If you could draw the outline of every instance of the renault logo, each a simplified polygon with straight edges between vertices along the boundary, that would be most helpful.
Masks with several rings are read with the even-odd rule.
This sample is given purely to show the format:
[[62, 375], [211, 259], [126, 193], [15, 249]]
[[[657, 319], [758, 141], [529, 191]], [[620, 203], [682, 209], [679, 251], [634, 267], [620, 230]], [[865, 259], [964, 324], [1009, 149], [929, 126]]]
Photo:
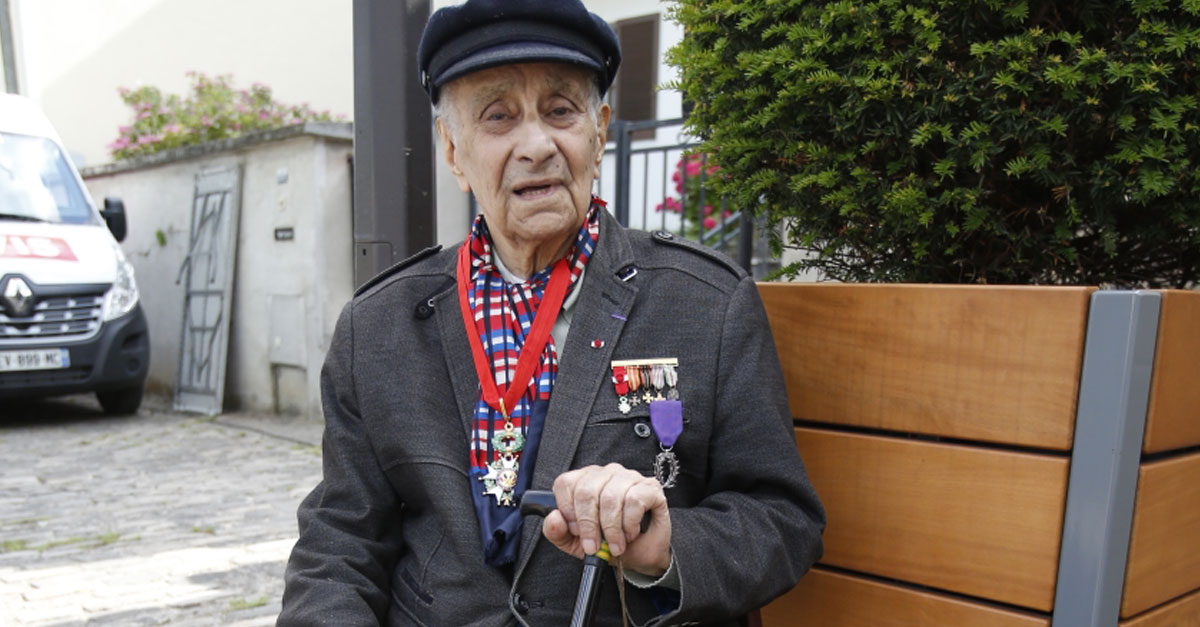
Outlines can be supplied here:
[[2, 294], [3, 302], [11, 315], [15, 317], [26, 317], [32, 313], [34, 302], [32, 290], [26, 281], [19, 277], [12, 277], [4, 284]]

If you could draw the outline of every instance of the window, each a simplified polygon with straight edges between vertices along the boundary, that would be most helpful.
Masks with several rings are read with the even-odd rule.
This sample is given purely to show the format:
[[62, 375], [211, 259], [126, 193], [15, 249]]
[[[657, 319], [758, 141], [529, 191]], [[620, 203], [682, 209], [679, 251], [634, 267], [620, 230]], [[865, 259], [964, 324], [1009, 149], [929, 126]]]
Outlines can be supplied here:
[[657, 86], [659, 14], [650, 14], [617, 22], [614, 26], [622, 51], [622, 60], [610, 97], [614, 118], [631, 121], [656, 119], [656, 90]]

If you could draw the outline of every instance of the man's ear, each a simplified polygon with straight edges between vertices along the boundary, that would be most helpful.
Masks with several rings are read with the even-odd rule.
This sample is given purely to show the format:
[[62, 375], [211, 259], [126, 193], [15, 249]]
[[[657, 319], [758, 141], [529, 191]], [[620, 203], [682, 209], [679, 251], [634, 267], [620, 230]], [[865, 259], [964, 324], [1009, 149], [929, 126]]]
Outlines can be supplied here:
[[468, 194], [470, 191], [470, 187], [462, 170], [457, 163], [457, 158], [456, 145], [445, 121], [441, 118], [436, 118], [435, 123], [441, 145], [444, 158], [460, 187], [461, 191]]
[[594, 163], [594, 176], [599, 176], [599, 169], [604, 153], [607, 140], [607, 136], [611, 114], [611, 106], [607, 103], [601, 103], [597, 113], [597, 127], [598, 143]]

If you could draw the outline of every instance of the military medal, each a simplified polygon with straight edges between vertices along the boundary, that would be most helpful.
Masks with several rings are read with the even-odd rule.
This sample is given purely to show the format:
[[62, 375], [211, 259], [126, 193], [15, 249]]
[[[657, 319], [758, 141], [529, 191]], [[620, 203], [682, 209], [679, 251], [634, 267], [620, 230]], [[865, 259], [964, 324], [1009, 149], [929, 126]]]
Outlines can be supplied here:
[[618, 409], [626, 415], [633, 407], [656, 400], [679, 400], [677, 388], [678, 377], [677, 372], [678, 360], [674, 358], [657, 358], [653, 359], [618, 360], [612, 362], [613, 381], [618, 399]]
[[677, 388], [678, 375], [674, 365], [668, 364], [663, 364], [664, 374], [664, 384], [667, 389], [667, 398], [671, 400], [678, 400], [679, 396]]
[[482, 494], [495, 496], [498, 505], [512, 507], [516, 506], [514, 499], [514, 491], [517, 481], [517, 473], [519, 469], [518, 457], [524, 445], [524, 436], [515, 428], [506, 414], [505, 430], [492, 437], [493, 448], [500, 456], [488, 466], [488, 471], [481, 479], [487, 489]]
[[664, 489], [673, 487], [676, 483], [680, 467], [679, 461], [672, 449], [683, 429], [682, 404], [680, 400], [657, 400], [649, 402], [651, 425], [660, 445], [660, 451], [654, 461], [654, 468], [655, 476]]
[[652, 386], [651, 371], [652, 367], [649, 363], [640, 367], [640, 376], [643, 382], [644, 391], [643, 389], [642, 400], [648, 404], [654, 397], [652, 391]]
[[613, 374], [612, 378], [618, 398], [618, 408], [622, 414], [626, 414], [630, 411], [631, 406], [627, 397], [629, 389], [626, 367], [614, 365], [612, 368]]
[[490, 407], [499, 412], [504, 420], [504, 430], [492, 436], [491, 443], [495, 459], [488, 464], [486, 474], [476, 475], [485, 485], [484, 495], [494, 496], [499, 506], [516, 507], [517, 501], [515, 491], [525, 437], [513, 423], [507, 408], [516, 406], [528, 388], [534, 371], [549, 340], [551, 328], [561, 309], [570, 280], [570, 271], [566, 257], [562, 258], [554, 267], [529, 333], [519, 355], [514, 376], [503, 391], [499, 390], [479, 333], [474, 324], [474, 316], [469, 301], [467, 286], [470, 281], [470, 254], [467, 245], [459, 250], [457, 277], [460, 306], [483, 399]]
[[628, 402], [633, 406], [640, 404], [640, 399], [637, 391], [641, 388], [642, 380], [640, 374], [640, 367], [637, 365], [633, 365], [628, 368], [629, 382], [629, 389]]

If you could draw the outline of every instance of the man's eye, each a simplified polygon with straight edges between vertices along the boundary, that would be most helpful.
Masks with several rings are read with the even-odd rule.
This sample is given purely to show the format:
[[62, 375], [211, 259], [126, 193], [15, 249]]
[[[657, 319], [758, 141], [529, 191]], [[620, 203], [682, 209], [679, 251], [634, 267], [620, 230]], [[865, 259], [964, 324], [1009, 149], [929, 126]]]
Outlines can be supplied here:
[[550, 114], [555, 117], [562, 117], [567, 115], [571, 113], [570, 108], [564, 106], [562, 107], [557, 107], [551, 110]]
[[485, 119], [489, 121], [502, 121], [508, 117], [506, 113], [500, 112], [494, 112], [487, 115]]

